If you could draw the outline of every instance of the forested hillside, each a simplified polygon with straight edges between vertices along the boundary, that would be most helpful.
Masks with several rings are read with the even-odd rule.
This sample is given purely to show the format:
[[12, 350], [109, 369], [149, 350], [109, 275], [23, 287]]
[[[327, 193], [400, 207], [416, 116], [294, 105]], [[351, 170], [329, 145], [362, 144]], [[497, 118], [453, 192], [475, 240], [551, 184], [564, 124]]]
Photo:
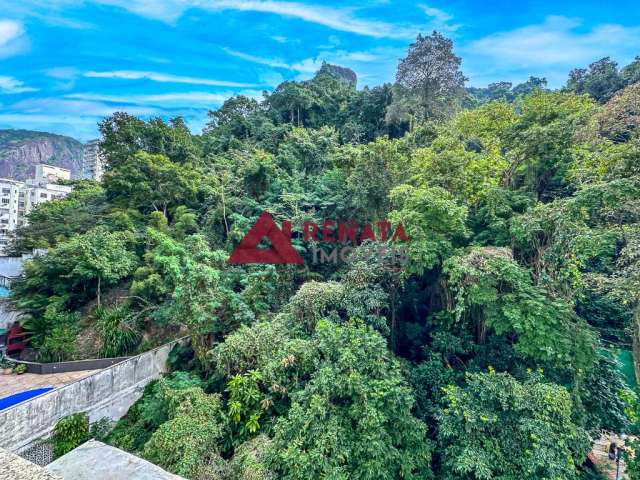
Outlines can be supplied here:
[[73, 179], [80, 176], [82, 164], [82, 144], [73, 138], [49, 133], [24, 130], [0, 130], [0, 177], [24, 181], [25, 179], [34, 177], [35, 165], [42, 163], [61, 167], [71, 170]]
[[[27, 324], [41, 360], [74, 359], [82, 355], [118, 356], [143, 350], [168, 338], [189, 334], [192, 345], [171, 354], [173, 374], [151, 385], [106, 439], [188, 479], [582, 479], [599, 477], [585, 465], [586, 455], [602, 429], [631, 434], [637, 427], [637, 399], [617, 360], [617, 348], [630, 348], [640, 277], [640, 58], [622, 69], [607, 58], [571, 72], [565, 88], [551, 92], [540, 78], [515, 86], [505, 82], [482, 88], [465, 88], [465, 78], [451, 41], [436, 33], [416, 40], [399, 64], [395, 83], [357, 90], [354, 72], [325, 65], [312, 80], [283, 83], [259, 101], [239, 95], [212, 112], [202, 135], [191, 134], [181, 119], [144, 121], [119, 112], [99, 124], [108, 167], [102, 183], [81, 181], [67, 198], [42, 204], [30, 216], [30, 225], [19, 230], [13, 246], [16, 253], [47, 246], [49, 253], [26, 264], [24, 278], [13, 286], [12, 301], [31, 317]], [[407, 263], [399, 266], [369, 252], [375, 244], [363, 241], [346, 262], [313, 263], [312, 247], [334, 248], [328, 241], [306, 242], [300, 232], [306, 220], [322, 225], [325, 220], [353, 220], [361, 225], [387, 219], [406, 230]], [[293, 224], [293, 245], [304, 260], [303, 265], [229, 265], [228, 256], [264, 211]]]

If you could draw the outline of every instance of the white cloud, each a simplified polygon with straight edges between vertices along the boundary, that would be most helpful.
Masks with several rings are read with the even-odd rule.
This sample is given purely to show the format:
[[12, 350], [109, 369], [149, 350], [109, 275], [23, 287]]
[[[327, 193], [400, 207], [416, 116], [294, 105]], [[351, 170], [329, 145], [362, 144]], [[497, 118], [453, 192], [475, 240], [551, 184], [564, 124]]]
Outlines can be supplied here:
[[[124, 98], [111, 97], [112, 102], [101, 99], [97, 95], [93, 98], [87, 94], [85, 98], [34, 98], [20, 101], [10, 105], [5, 105], [0, 113], [0, 128], [21, 128], [45, 131], [69, 135], [84, 141], [98, 137], [97, 124], [105, 117], [110, 115], [119, 110], [136, 116], [149, 117], [154, 116], [168, 117], [178, 115], [183, 115], [190, 126], [201, 127], [206, 119], [203, 108], [197, 109], [176, 109], [156, 107], [151, 105], [133, 105]], [[171, 98], [169, 93], [166, 98]]]
[[97, 127], [100, 118], [96, 117], [81, 117], [56, 113], [52, 114], [40, 114], [0, 113], [0, 128], [18, 128], [56, 133], [72, 137], [82, 141], [86, 141], [98, 137], [99, 133]]
[[[335, 51], [326, 51], [320, 52], [316, 58], [309, 58], [293, 63], [288, 63], [280, 59], [260, 57], [226, 48], [222, 49], [230, 55], [250, 62], [275, 68], [281, 68], [301, 73], [314, 73], [320, 69], [323, 61], [342, 65], [354, 63], [366, 63], [377, 62], [388, 56], [389, 52], [382, 49], [375, 49], [370, 51], [358, 52], [359, 51], [350, 52], [342, 50]], [[397, 52], [393, 49], [394, 56]]]
[[452, 15], [449, 14], [440, 9], [421, 4], [417, 6], [419, 6], [426, 14], [435, 19], [444, 23], [453, 19]]
[[19, 22], [11, 20], [0, 20], [0, 48], [4, 47], [11, 41], [22, 35], [24, 31], [22, 24]]
[[[285, 69], [296, 73], [294, 80], [307, 80], [321, 68], [323, 61], [351, 68], [355, 71], [360, 80], [368, 79], [373, 83], [380, 83], [392, 80], [388, 73], [394, 71], [398, 60], [404, 53], [404, 49], [399, 47], [379, 47], [366, 51], [346, 51], [328, 47], [320, 51], [317, 56], [300, 60], [296, 62], [288, 63], [280, 59], [257, 56], [224, 48], [225, 52], [231, 55], [256, 64]], [[284, 80], [276, 70], [261, 74], [260, 79], [273, 87]]]
[[269, 66], [275, 68], [293, 69], [292, 65], [283, 61], [284, 60], [276, 59], [266, 58], [253, 55], [241, 52], [227, 48], [222, 48], [226, 53], [230, 55], [250, 62]]
[[395, 24], [379, 20], [360, 18], [355, 15], [356, 9], [352, 8], [306, 4], [298, 2], [275, 0], [164, 0], [160, 1], [150, 0], [93, 0], [99, 3], [117, 6], [145, 17], [173, 23], [189, 8], [198, 8], [210, 11], [230, 11], [255, 12], [282, 16], [325, 26], [334, 30], [378, 38], [388, 38], [405, 39], [415, 37], [419, 31], [429, 28], [437, 28], [443, 30], [454, 30], [457, 26], [447, 24], [452, 17], [441, 10], [422, 6], [424, 13], [433, 19], [433, 25], [429, 27], [423, 23], [413, 24]]
[[336, 57], [337, 61], [348, 62], [374, 62], [378, 61], [380, 57], [376, 54], [372, 52], [360, 52], [356, 51], [354, 52], [342, 52]]
[[75, 78], [79, 73], [75, 67], [55, 67], [49, 69], [45, 71], [45, 74], [51, 78], [62, 79], [66, 80]]
[[22, 23], [18, 21], [5, 19], [0, 19], [0, 58], [8, 57], [20, 53], [28, 48], [28, 41], [26, 37], [24, 28]]
[[261, 72], [259, 75], [260, 81], [266, 85], [274, 87], [286, 80], [283, 75], [276, 71], [270, 70], [271, 71]]
[[379, 38], [405, 38], [413, 36], [417, 33], [416, 27], [400, 26], [380, 21], [356, 18], [350, 9], [336, 8], [292, 2], [265, 0], [220, 0], [212, 4], [209, 8], [219, 10], [249, 11], [274, 14], [294, 18], [328, 27], [335, 30]]
[[38, 89], [25, 86], [23, 82], [9, 76], [0, 76], [0, 93], [5, 94], [15, 94], [38, 91], [36, 90]]
[[[291, 66], [291, 70], [293, 70], [303, 74], [315, 73], [321, 68], [323, 59], [317, 58], [310, 58], [304, 59], [296, 63]], [[304, 77], [299, 77], [300, 80]]]
[[467, 54], [491, 59], [506, 68], [513, 67], [529, 68], [540, 66], [577, 66], [591, 62], [612, 52], [627, 52], [631, 56], [631, 50], [636, 49], [640, 42], [640, 28], [617, 25], [600, 25], [587, 32], [575, 31], [580, 24], [578, 20], [557, 16], [548, 17], [543, 24], [527, 26], [510, 31], [496, 33], [472, 42], [463, 49]]
[[130, 80], [140, 80], [144, 79], [156, 82], [166, 83], [189, 84], [230, 87], [253, 87], [258, 86], [255, 84], [243, 83], [201, 78], [174, 75], [155, 72], [120, 70], [115, 71], [89, 71], [82, 74], [86, 77], [93, 78], [106, 78]]
[[432, 24], [431, 28], [443, 32], [453, 32], [459, 29], [461, 26], [460, 24], [452, 23], [454, 17], [450, 14], [440, 9], [423, 4], [419, 4], [418, 7], [427, 15], [432, 18]]
[[117, 95], [109, 95], [89, 93], [77, 93], [65, 95], [65, 98], [76, 100], [128, 104], [163, 106], [193, 106], [201, 108], [206, 108], [207, 104], [212, 105], [219, 105], [232, 96], [237, 95], [243, 95], [255, 98], [261, 97], [262, 92], [255, 90], [245, 90], [238, 92], [210, 93], [211, 92], [179, 92], [173, 93]]
[[[161, 111], [155, 108], [144, 106], [116, 105], [108, 105], [103, 102], [85, 100], [48, 97], [23, 100], [12, 105], [7, 109], [13, 112], [18, 112], [23, 115], [33, 115], [38, 116], [55, 114], [64, 117], [77, 118], [88, 117], [103, 117], [108, 116], [117, 111], [125, 111], [133, 115], [150, 115], [157, 114]], [[8, 114], [3, 117], [6, 118]]]

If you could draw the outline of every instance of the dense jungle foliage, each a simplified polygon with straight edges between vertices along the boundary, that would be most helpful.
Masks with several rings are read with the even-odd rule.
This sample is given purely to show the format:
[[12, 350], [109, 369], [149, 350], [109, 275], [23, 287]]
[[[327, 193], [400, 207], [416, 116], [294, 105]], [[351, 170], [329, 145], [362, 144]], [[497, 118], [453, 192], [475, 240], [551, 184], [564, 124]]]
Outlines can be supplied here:
[[[618, 348], [629, 349], [640, 278], [640, 59], [621, 69], [607, 57], [571, 73], [564, 89], [551, 91], [540, 77], [515, 86], [503, 81], [485, 88], [467, 88], [452, 42], [437, 33], [418, 37], [399, 64], [395, 83], [357, 90], [355, 73], [326, 63], [311, 81], [285, 82], [259, 100], [238, 96], [213, 111], [202, 135], [191, 134], [181, 119], [144, 121], [119, 112], [99, 124], [109, 169], [101, 183], [80, 180], [67, 198], [39, 205], [11, 246], [16, 253], [46, 247], [49, 253], [31, 260], [11, 293], [14, 304], [31, 317], [27, 324], [40, 359], [50, 361], [90, 355], [115, 356], [142, 351], [169, 338], [189, 335], [191, 345], [175, 349], [170, 358], [173, 373], [153, 384], [107, 437], [108, 441], [189, 479], [572, 479], [597, 477], [583, 463], [599, 431], [634, 432], [639, 407], [617, 360]], [[368, 253], [371, 243], [361, 244], [347, 262], [313, 264], [310, 244], [294, 233], [293, 242], [305, 265], [228, 265], [226, 259], [264, 210], [278, 222], [290, 219], [298, 233], [304, 221], [353, 220], [361, 224], [387, 219], [406, 228], [408, 262], [402, 269]]]

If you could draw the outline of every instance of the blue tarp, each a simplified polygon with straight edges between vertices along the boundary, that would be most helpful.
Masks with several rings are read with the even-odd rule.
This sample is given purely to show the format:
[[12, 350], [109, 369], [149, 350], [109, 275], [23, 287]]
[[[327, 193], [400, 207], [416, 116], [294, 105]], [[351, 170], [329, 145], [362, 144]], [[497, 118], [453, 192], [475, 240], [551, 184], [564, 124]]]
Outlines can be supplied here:
[[0, 411], [22, 402], [30, 399], [47, 392], [53, 390], [53, 387], [46, 387], [44, 388], [39, 388], [25, 391], [5, 397], [0, 399]]

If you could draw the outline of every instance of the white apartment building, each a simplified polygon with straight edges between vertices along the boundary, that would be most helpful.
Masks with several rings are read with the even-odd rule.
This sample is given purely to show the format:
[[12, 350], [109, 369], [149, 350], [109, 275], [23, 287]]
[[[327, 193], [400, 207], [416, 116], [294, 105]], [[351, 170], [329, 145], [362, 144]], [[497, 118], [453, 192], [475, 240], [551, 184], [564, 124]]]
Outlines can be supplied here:
[[27, 183], [31, 182], [35, 182], [39, 183], [44, 182], [56, 182], [59, 180], [71, 180], [71, 174], [70, 170], [61, 167], [53, 166], [42, 164], [37, 164], [35, 170], [35, 179], [27, 180]]
[[26, 216], [37, 204], [64, 197], [72, 190], [72, 186], [60, 185], [53, 183], [59, 180], [69, 180], [71, 175], [69, 170], [58, 167], [43, 165], [37, 165], [35, 178], [24, 182], [8, 179], [0, 179], [0, 255], [4, 255], [5, 248], [9, 241], [10, 235], [16, 228], [26, 224]]
[[83, 146], [82, 174], [82, 178], [87, 179], [93, 179], [97, 181], [101, 181], [105, 168], [105, 160], [99, 149], [99, 140], [92, 140]]

